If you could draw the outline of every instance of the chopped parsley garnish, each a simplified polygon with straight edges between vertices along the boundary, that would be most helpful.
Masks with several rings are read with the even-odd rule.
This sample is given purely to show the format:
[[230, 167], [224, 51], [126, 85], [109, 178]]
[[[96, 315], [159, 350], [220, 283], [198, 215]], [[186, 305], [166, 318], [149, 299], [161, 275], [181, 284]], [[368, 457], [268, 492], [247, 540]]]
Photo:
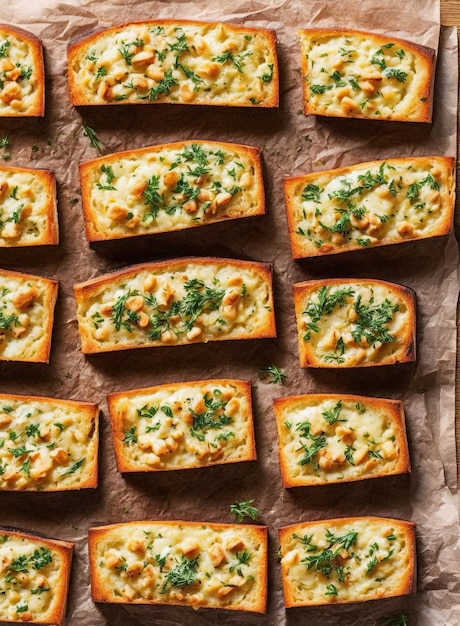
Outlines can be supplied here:
[[129, 430], [125, 432], [123, 440], [123, 443], [130, 443], [128, 444], [134, 443], [132, 444], [137, 443], [138, 440], [135, 426], [131, 426]]
[[232, 422], [232, 418], [223, 413], [228, 402], [219, 398], [219, 394], [211, 396], [210, 394], [206, 393], [203, 398], [205, 410], [199, 413], [190, 408], [190, 412], [193, 417], [193, 423], [189, 433], [200, 441], [205, 441], [205, 432], [211, 429], [220, 429]]
[[331, 293], [329, 287], [323, 286], [318, 291], [316, 302], [310, 299], [303, 313], [311, 318], [307, 325], [307, 331], [304, 336], [304, 340], [309, 340], [312, 332], [319, 332], [319, 327], [315, 324], [326, 314], [330, 314], [336, 306], [342, 307], [347, 303], [348, 299], [353, 296], [355, 292], [352, 287], [342, 288], [337, 289]]
[[71, 465], [69, 469], [68, 469], [60, 475], [65, 476], [70, 475], [76, 472], [82, 466], [86, 459], [86, 457], [83, 457]]
[[160, 95], [169, 95], [172, 87], [179, 85], [177, 79], [173, 77], [172, 72], [172, 68], [170, 68], [156, 86], [151, 88], [146, 96], [141, 99], [147, 98], [150, 101], [156, 101]]
[[272, 81], [273, 77], [273, 70], [274, 66], [273, 64], [269, 64], [268, 66], [269, 70], [270, 71], [266, 72], [260, 76], [260, 78], [262, 81], [263, 82], [268, 83]]
[[394, 340], [394, 336], [390, 334], [385, 325], [392, 321], [393, 315], [400, 307], [391, 303], [387, 298], [379, 304], [374, 304], [374, 297], [372, 296], [368, 304], [363, 304], [361, 295], [359, 295], [354, 305], [354, 309], [358, 316], [351, 333], [355, 342], [359, 343], [363, 336], [368, 343], [372, 345], [378, 341], [382, 343], [390, 343]]
[[327, 440], [324, 434], [313, 435], [311, 432], [311, 423], [307, 421], [297, 424], [296, 431], [299, 431], [299, 436], [306, 439], [311, 442], [311, 446], [304, 442], [300, 441], [301, 450], [303, 450], [303, 455], [297, 463], [302, 466], [310, 463], [319, 451], [323, 448], [327, 447]]
[[38, 548], [40, 549], [35, 549], [31, 557], [30, 556], [30, 561], [32, 566], [35, 570], [39, 570], [43, 568], [47, 565], [51, 563], [53, 559], [51, 551], [49, 549], [42, 547]]
[[266, 382], [270, 384], [278, 384], [282, 385], [286, 382], [287, 378], [287, 374], [276, 366], [275, 365], [271, 365], [266, 367], [259, 369], [258, 374], [259, 379]]
[[248, 51], [235, 55], [231, 51], [227, 51], [213, 58], [213, 60], [219, 63], [223, 64], [229, 61], [235, 66], [238, 72], [242, 73], [244, 66], [244, 62], [243, 62], [245, 58], [252, 55], [252, 52]]
[[102, 164], [100, 167], [101, 174], [105, 176], [105, 180], [106, 180], [105, 184], [98, 182], [96, 184], [97, 188], [103, 190], [114, 190], [116, 189], [112, 184], [113, 179], [114, 181], [115, 175], [112, 167], [108, 165]]
[[234, 503], [230, 505], [229, 509], [230, 515], [235, 515], [237, 522], [242, 522], [246, 516], [255, 521], [259, 513], [258, 509], [253, 506], [254, 499], [250, 499], [243, 501]]
[[103, 146], [102, 142], [98, 138], [94, 130], [90, 127], [87, 124], [83, 123], [83, 134], [90, 140], [90, 145], [94, 148], [99, 152], [102, 152]]
[[332, 425], [338, 421], [339, 421], [339, 416], [342, 409], [342, 402], [340, 399], [332, 409], [324, 409], [322, 412], [322, 416], [329, 425]]
[[302, 198], [307, 201], [312, 201], [316, 203], [321, 203], [321, 194], [323, 190], [318, 186], [314, 184], [308, 183], [304, 189], [302, 194]]
[[196, 572], [198, 565], [198, 557], [189, 560], [185, 555], [181, 555], [181, 559], [177, 563], [175, 567], [167, 571], [165, 575], [165, 581], [160, 593], [164, 594], [172, 587], [186, 587], [192, 585], [196, 580]]

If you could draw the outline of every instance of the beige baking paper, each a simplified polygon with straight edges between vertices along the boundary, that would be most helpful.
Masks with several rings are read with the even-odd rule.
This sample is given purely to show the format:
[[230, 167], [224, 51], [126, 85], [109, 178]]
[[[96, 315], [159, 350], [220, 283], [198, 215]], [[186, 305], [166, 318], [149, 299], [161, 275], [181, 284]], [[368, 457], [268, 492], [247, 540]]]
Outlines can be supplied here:
[[[0, 522], [76, 542], [76, 550], [69, 599], [67, 626], [286, 625], [304, 624], [370, 626], [386, 615], [408, 611], [411, 626], [455, 626], [460, 623], [459, 532], [454, 436], [455, 316], [458, 289], [457, 246], [454, 237], [302, 262], [294, 262], [290, 255], [282, 191], [282, 177], [374, 159], [427, 154], [456, 155], [457, 37], [455, 29], [441, 28], [433, 124], [427, 125], [307, 118], [302, 113], [298, 28], [334, 26], [375, 30], [437, 48], [440, 31], [438, 2], [431, 0], [358, 0], [242, 0], [206, 2], [111, 0], [6, 0], [0, 3], [0, 22], [20, 25], [44, 39], [46, 65], [46, 117], [39, 120], [0, 120], [0, 137], [8, 133], [12, 165], [52, 168], [57, 173], [61, 245], [55, 248], [0, 251], [0, 266], [59, 279], [60, 285], [50, 365], [0, 364], [0, 392], [35, 394], [98, 402], [102, 407], [100, 485], [95, 492], [52, 494], [0, 494]], [[69, 105], [66, 80], [66, 50], [69, 40], [99, 27], [156, 17], [216, 20], [276, 29], [281, 73], [281, 102], [279, 110], [234, 109], [159, 105], [76, 110]], [[273, 263], [278, 339], [160, 348], [84, 357], [80, 351], [72, 284], [137, 262], [189, 255], [213, 255], [258, 260]], [[266, 616], [178, 607], [97, 606], [91, 601], [85, 544], [89, 526], [142, 519], [179, 519], [230, 523], [229, 504], [252, 498], [259, 511], [258, 522], [269, 527], [269, 600]], [[212, 139], [255, 145], [262, 149], [268, 212], [266, 216], [135, 241], [90, 246], [85, 239], [77, 170], [78, 162], [99, 156], [82, 132], [82, 122], [94, 129], [106, 153], [185, 139]], [[258, 461], [194, 471], [123, 477], [116, 472], [105, 398], [108, 393], [164, 383], [214, 377], [244, 378], [253, 381]], [[417, 524], [419, 592], [412, 598], [352, 606], [286, 611], [283, 606], [277, 551], [277, 528], [303, 520], [366, 514], [413, 519]], [[280, 482], [272, 398], [313, 391], [355, 393], [402, 399], [406, 410], [413, 469], [411, 477], [285, 491]], [[383, 278], [415, 288], [418, 301], [418, 363], [414, 366], [338, 373], [299, 370], [291, 284], [310, 278], [343, 276]], [[284, 387], [258, 381], [258, 369], [275, 363], [289, 376]]]

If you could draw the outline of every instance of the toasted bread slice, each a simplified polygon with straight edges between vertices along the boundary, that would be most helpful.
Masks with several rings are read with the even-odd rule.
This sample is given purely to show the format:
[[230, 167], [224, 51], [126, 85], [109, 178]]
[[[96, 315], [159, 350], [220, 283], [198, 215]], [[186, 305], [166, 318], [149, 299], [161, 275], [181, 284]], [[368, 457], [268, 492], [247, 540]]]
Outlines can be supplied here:
[[430, 122], [432, 113], [433, 87], [435, 69], [435, 51], [412, 42], [371, 32], [336, 29], [307, 29], [299, 31], [301, 46], [301, 67], [303, 79], [304, 110], [306, 114], [347, 118], [413, 122]]
[[140, 521], [93, 528], [89, 529], [89, 550], [92, 597], [95, 602], [146, 604], [188, 605], [196, 609], [204, 607], [264, 613], [266, 608], [267, 588], [267, 528], [262, 526], [240, 524], [236, 525], [178, 521]]
[[292, 254], [295, 259], [369, 248], [445, 235], [449, 233], [452, 227], [455, 202], [455, 159], [451, 157], [432, 156], [387, 159], [383, 161], [375, 161], [284, 179], [284, 190]]
[[57, 281], [36, 276], [0, 269], [0, 361], [48, 362], [50, 353], [55, 304], [57, 297], [58, 285]]
[[5, 24], [0, 24], [0, 70], [2, 78], [0, 92], [0, 117], [43, 117], [45, 106], [45, 77], [42, 41], [32, 33], [21, 28]]
[[0, 394], [0, 438], [6, 442], [0, 449], [0, 491], [62, 491], [96, 487], [98, 482], [98, 406], [92, 403], [34, 396], [24, 396], [9, 394]]
[[0, 166], [0, 247], [16, 247], [46, 245], [56, 245], [59, 239], [57, 211], [56, 184], [54, 172], [46, 170]]
[[104, 352], [134, 348], [176, 345], [214, 341], [274, 337], [276, 333], [274, 320], [271, 269], [265, 264], [239, 260], [201, 257], [177, 259], [138, 265], [78, 284], [74, 287], [83, 353]]
[[394, 364], [414, 361], [416, 354], [416, 328], [415, 293], [407, 287], [375, 279], [323, 279], [294, 284], [294, 297], [298, 335], [300, 367], [335, 368], [362, 367]]
[[279, 98], [278, 72], [275, 31], [222, 23], [185, 20], [148, 20], [125, 24], [97, 31], [71, 43], [68, 50], [68, 75], [71, 104], [76, 105], [112, 105], [161, 103], [256, 107], [277, 107]]
[[249, 381], [225, 379], [210, 380], [165, 384], [138, 390], [110, 394], [107, 398], [118, 469], [122, 472], [142, 472], [193, 468], [244, 461], [255, 460], [256, 453], [252, 413], [251, 385]]
[[5, 623], [23, 623], [62, 626], [64, 623], [73, 549], [73, 543], [45, 538], [24, 532], [0, 528], [0, 562], [2, 566], [2, 592], [0, 604], [0, 622]]
[[282, 480], [284, 487], [293, 487], [348, 482], [371, 478], [377, 478], [410, 472], [410, 461], [406, 433], [403, 407], [401, 401], [342, 394], [308, 394], [273, 399], [278, 432], [279, 454]]
[[89, 241], [106, 240], [181, 230], [227, 220], [265, 214], [265, 202], [259, 149], [235, 144], [196, 140], [178, 142], [108, 155], [81, 164], [80, 168], [83, 208], [86, 226], [86, 234]]
[[379, 517], [352, 517], [299, 523], [279, 529], [281, 549], [281, 573], [286, 607], [293, 607], [361, 602], [410, 594], [415, 591], [416, 569], [415, 526], [412, 522]]

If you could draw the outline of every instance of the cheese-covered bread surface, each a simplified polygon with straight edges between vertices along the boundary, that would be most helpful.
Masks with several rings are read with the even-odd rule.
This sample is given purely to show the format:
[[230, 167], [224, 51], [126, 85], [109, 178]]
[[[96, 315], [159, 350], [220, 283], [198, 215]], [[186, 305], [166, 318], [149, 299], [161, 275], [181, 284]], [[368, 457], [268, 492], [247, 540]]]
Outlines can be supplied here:
[[49, 539], [23, 532], [0, 528], [0, 576], [1, 582], [0, 605], [0, 623], [24, 623], [60, 626], [64, 624], [73, 548], [73, 543]]
[[262, 526], [238, 524], [234, 525], [199, 522], [171, 521], [140, 521], [93, 528], [89, 530], [89, 548], [92, 596], [95, 602], [146, 604], [188, 605], [196, 609], [201, 607], [225, 609], [263, 613], [266, 607], [267, 589], [267, 529]]
[[164, 384], [149, 388], [111, 394], [107, 397], [118, 468], [121, 472], [136, 472], [193, 468], [226, 463], [255, 460], [256, 454], [252, 414], [251, 385], [249, 381], [222, 379]]
[[58, 244], [58, 223], [57, 212], [56, 183], [54, 173], [48, 170], [0, 166], [0, 247], [15, 247]]
[[378, 517], [352, 517], [299, 523], [279, 529], [281, 549], [281, 572], [286, 607], [292, 607], [361, 602], [410, 594], [415, 590], [416, 565], [415, 526], [412, 522]]
[[388, 159], [384, 161], [374, 161], [284, 179], [284, 190], [292, 253], [295, 259], [330, 254], [445, 235], [451, 230], [455, 203], [455, 159], [451, 157], [435, 156], [425, 156]]
[[98, 480], [98, 406], [91, 403], [33, 396], [23, 396], [8, 394], [0, 394], [0, 440], [4, 442], [0, 449], [0, 491], [60, 491], [96, 487]]
[[264, 214], [265, 202], [259, 148], [209, 141], [191, 140], [113, 154], [80, 164], [82, 196], [87, 238], [91, 241], [120, 238], [180, 230], [226, 220]]
[[298, 337], [300, 367], [335, 368], [360, 367], [397, 364], [415, 360], [416, 332], [415, 293], [409, 288], [385, 281], [373, 279], [323, 279], [294, 284], [294, 298]]
[[401, 401], [342, 394], [309, 394], [274, 398], [274, 407], [278, 431], [280, 465], [283, 486], [290, 487], [339, 483], [406, 473], [410, 471], [410, 464], [403, 409]]
[[79, 284], [74, 287], [83, 353], [102, 352], [133, 348], [200, 343], [211, 341], [273, 337], [276, 333], [274, 321], [271, 268], [266, 264], [247, 261], [209, 257], [193, 257], [138, 265]]
[[419, 122], [430, 122], [432, 109], [435, 50], [408, 41], [376, 33], [338, 29], [309, 29], [299, 31], [301, 46], [301, 65], [303, 81], [304, 109], [306, 114], [348, 118], [362, 118], [376, 120]]
[[175, 103], [254, 107], [277, 107], [279, 97], [278, 74], [275, 33], [271, 30], [220, 23], [183, 20], [152, 20], [125, 24], [98, 31], [71, 43], [68, 52], [68, 75], [71, 104], [78, 105]]
[[57, 298], [58, 285], [57, 281], [36, 276], [0, 269], [0, 361], [48, 362], [50, 352], [55, 303]]
[[0, 24], [0, 117], [40, 117], [44, 116], [45, 100], [45, 79], [42, 43], [35, 35], [23, 29], [10, 25]]

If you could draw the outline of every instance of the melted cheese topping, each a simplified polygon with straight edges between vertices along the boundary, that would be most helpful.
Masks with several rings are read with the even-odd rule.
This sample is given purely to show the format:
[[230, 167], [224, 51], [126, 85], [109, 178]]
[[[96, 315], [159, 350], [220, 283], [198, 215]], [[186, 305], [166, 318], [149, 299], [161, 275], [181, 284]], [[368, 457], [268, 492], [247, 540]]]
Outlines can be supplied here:
[[75, 289], [77, 298], [79, 324], [92, 343], [89, 347], [84, 343], [82, 348], [98, 351], [144, 346], [171, 345], [225, 339], [250, 338], [266, 331], [271, 325], [273, 317], [271, 288], [262, 272], [253, 267], [232, 266], [230, 262], [220, 263], [210, 261], [201, 263], [188, 262], [176, 269], [172, 263], [170, 271], [163, 269], [156, 272], [154, 267], [133, 273], [129, 272], [113, 281], [101, 280], [100, 286], [94, 286], [91, 295], [82, 293], [80, 297], [79, 285]]
[[408, 305], [408, 300], [402, 299], [400, 294], [383, 283], [343, 281], [340, 285], [318, 284], [311, 289], [307, 288], [304, 298], [297, 311], [299, 332], [299, 343], [302, 350], [311, 356], [312, 361], [322, 367], [351, 366], [385, 363], [392, 363], [406, 360], [406, 351], [414, 335], [413, 320], [413, 311]]
[[419, 111], [427, 108], [427, 97], [430, 87], [430, 74], [426, 70], [427, 59], [418, 49], [407, 42], [388, 39], [370, 34], [350, 33], [318, 33], [314, 31], [300, 31], [302, 53], [304, 60], [304, 94], [308, 113], [345, 117], [363, 117], [379, 119], [398, 119], [410, 121], [411, 117], [417, 118]]
[[[0, 168], [0, 246], [24, 246], [37, 245], [45, 243], [57, 243], [55, 194], [54, 181], [48, 178], [47, 171], [43, 177], [38, 170], [23, 170], [16, 168]], [[52, 206], [53, 213], [49, 214]]]
[[43, 350], [43, 346], [49, 343], [50, 339], [48, 332], [53, 311], [46, 307], [50, 299], [50, 291], [53, 285], [45, 279], [24, 275], [0, 274], [0, 360], [9, 360], [32, 361], [37, 359], [37, 355]]
[[237, 382], [213, 381], [212, 383], [178, 384], [162, 386], [133, 394], [118, 394], [108, 403], [112, 418], [115, 422], [114, 436], [122, 442], [115, 447], [121, 455], [122, 472], [125, 468], [131, 471], [162, 469], [167, 470], [254, 459], [254, 444], [252, 428], [252, 414], [246, 387]]
[[281, 560], [283, 583], [285, 595], [290, 598], [287, 606], [315, 605], [363, 601], [409, 593], [411, 589], [415, 556], [412, 543], [408, 538], [408, 524], [398, 520], [375, 518], [359, 518], [351, 520], [328, 520], [289, 527], [281, 530]]
[[291, 222], [292, 243], [298, 257], [352, 249], [364, 248], [387, 243], [395, 243], [447, 233], [450, 227], [453, 202], [453, 176], [449, 161], [434, 157], [395, 159], [313, 174], [286, 182], [287, 206]]
[[20, 36], [11, 32], [2, 32], [0, 27], [0, 116], [9, 116], [28, 115], [30, 111], [35, 111], [42, 96], [40, 82], [40, 74], [35, 66], [33, 53], [30, 43]]
[[79, 488], [91, 478], [97, 470], [97, 410], [95, 406], [78, 403], [53, 401], [37, 398], [32, 400], [0, 396], [0, 490], [34, 490], [53, 491]]
[[385, 407], [381, 402], [374, 404], [371, 399], [362, 398], [353, 400], [340, 397], [323, 398], [304, 396], [292, 399], [286, 398], [275, 401], [275, 406], [280, 443], [279, 449], [284, 482], [289, 486], [319, 484], [355, 480], [376, 476], [396, 474], [407, 470], [407, 464], [401, 469], [401, 453], [406, 459], [407, 447], [402, 452], [400, 444], [404, 441], [401, 422], [396, 421], [392, 407]]
[[266, 591], [265, 559], [267, 547], [259, 528], [244, 525], [232, 526], [201, 524], [144, 522], [115, 527], [93, 541], [90, 533], [90, 553], [92, 561], [93, 584], [97, 587], [97, 600], [112, 602], [179, 604], [186, 604], [197, 608], [201, 606], [261, 611]]
[[277, 106], [277, 65], [274, 41], [270, 31], [219, 24], [184, 22], [153, 22], [128, 24], [122, 27], [101, 32], [74, 46], [69, 55], [69, 78], [73, 104], [153, 103], [158, 102], [244, 106]]
[[88, 179], [83, 177], [83, 196], [85, 200], [90, 240], [114, 238], [183, 229], [223, 219], [257, 214], [263, 210], [260, 165], [251, 151], [239, 150], [226, 144], [207, 144], [203, 142], [189, 142], [174, 146], [161, 147], [129, 153], [125, 155], [114, 155], [88, 163], [82, 170], [88, 172]]
[[52, 550], [49, 543], [43, 543], [34, 539], [7, 532], [0, 534], [0, 620], [11, 622], [19, 622], [48, 623], [48, 619], [56, 610], [59, 596], [56, 592], [57, 588], [62, 586], [62, 562], [59, 553]]

